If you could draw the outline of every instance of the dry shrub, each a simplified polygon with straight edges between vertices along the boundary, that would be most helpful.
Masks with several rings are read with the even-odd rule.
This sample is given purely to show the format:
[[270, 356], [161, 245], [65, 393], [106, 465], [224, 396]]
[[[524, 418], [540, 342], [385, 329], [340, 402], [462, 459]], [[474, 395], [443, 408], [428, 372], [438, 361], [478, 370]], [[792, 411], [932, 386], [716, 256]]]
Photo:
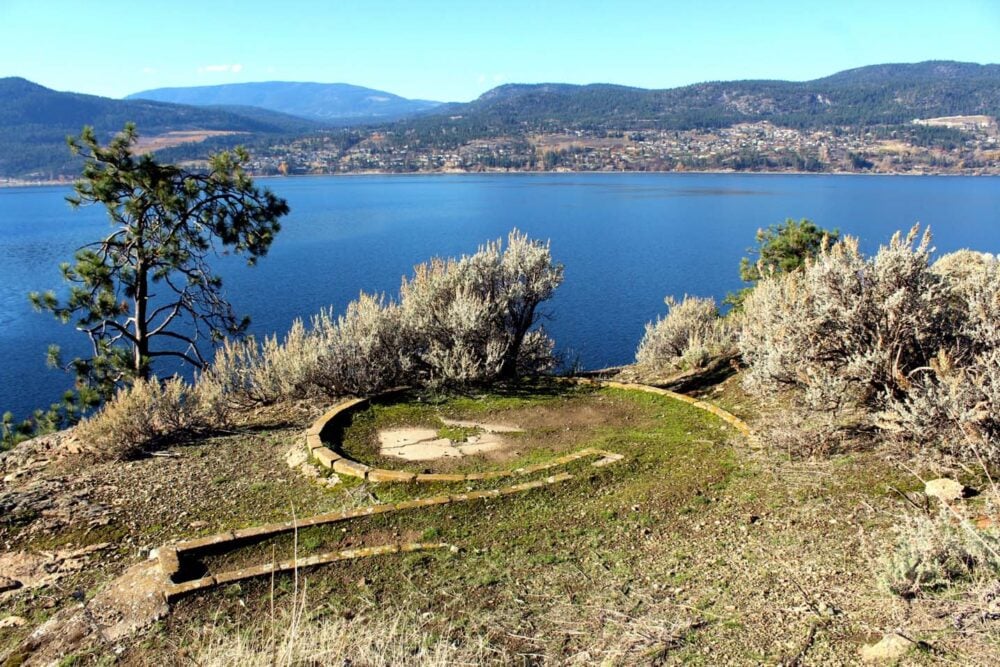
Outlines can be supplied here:
[[948, 454], [970, 461], [978, 457], [995, 464], [1000, 461], [1000, 348], [974, 356], [963, 365], [959, 365], [943, 351], [922, 371], [905, 397], [892, 401], [890, 407], [883, 415], [882, 427], [921, 443], [933, 445]]
[[381, 297], [362, 293], [358, 299], [349, 304], [345, 313], [335, 319], [332, 312], [323, 311], [313, 319], [311, 332], [312, 344], [316, 351], [316, 360], [307, 381], [329, 396], [350, 394], [370, 395], [407, 382], [408, 360], [408, 333], [403, 325], [400, 306]]
[[994, 580], [1000, 576], [1000, 538], [994, 529], [981, 529], [956, 509], [940, 506], [935, 513], [906, 516], [896, 528], [897, 540], [895, 549], [883, 560], [880, 584], [891, 593], [908, 598], [945, 589], [958, 583], [979, 580]]
[[928, 357], [945, 343], [952, 316], [943, 279], [929, 269], [930, 237], [926, 231], [918, 243], [919, 228], [915, 226], [905, 237], [898, 233], [870, 259], [859, 252], [857, 239], [850, 237], [832, 246], [825, 247], [815, 259], [808, 260], [801, 270], [763, 280], [746, 299], [739, 347], [749, 367], [747, 382], [749, 389], [768, 392], [789, 387], [799, 388], [808, 405], [815, 409], [836, 409], [850, 402], [871, 411], [883, 408], [886, 397], [902, 396], [910, 385], [909, 374], [926, 365]]
[[279, 343], [276, 336], [266, 338], [261, 346], [253, 337], [235, 341], [226, 340], [218, 351], [213, 363], [199, 378], [198, 385], [202, 385], [221, 396], [231, 405], [236, 408], [269, 404], [282, 400], [302, 397], [308, 393], [308, 383], [316, 364], [318, 352], [313, 335], [306, 331], [301, 321], [296, 319], [283, 342]]
[[955, 280], [931, 268], [929, 230], [922, 234], [916, 225], [906, 236], [898, 233], [872, 257], [862, 256], [853, 237], [823, 248], [819, 255], [794, 272], [764, 279], [746, 299], [738, 346], [749, 369], [745, 381], [749, 390], [772, 395], [789, 388], [796, 406], [807, 411], [837, 414], [830, 424], [861, 430], [879, 428], [903, 429], [899, 414], [913, 395], [939, 351], [965, 349], [963, 323], [967, 317], [969, 301], [953, 287]]
[[538, 329], [530, 331], [526, 334], [520, 348], [519, 354], [517, 358], [517, 375], [522, 376], [535, 376], [555, 370], [557, 363], [557, 356], [555, 352], [555, 342], [545, 331], [542, 325]]
[[519, 371], [540, 371], [551, 366], [552, 358], [543, 353], [552, 346], [543, 340], [541, 331], [531, 336], [529, 354], [521, 355], [530, 330], [540, 317], [539, 305], [551, 297], [563, 278], [563, 267], [553, 262], [549, 245], [534, 241], [515, 229], [508, 237], [506, 248], [500, 240], [481, 246], [475, 254], [447, 260], [436, 259], [416, 267], [412, 278], [403, 280], [400, 292], [400, 303], [404, 326], [411, 336], [413, 371], [421, 382], [433, 385], [479, 383], [516, 377]]
[[934, 444], [950, 453], [967, 458], [973, 453], [995, 463], [1000, 462], [1000, 330], [1000, 264], [995, 256], [967, 251], [942, 256], [931, 268], [948, 283], [953, 306], [958, 314], [950, 334], [952, 340], [914, 375], [913, 385], [903, 398], [893, 401], [885, 417], [887, 426], [921, 442]]
[[154, 377], [147, 380], [139, 379], [130, 387], [122, 389], [95, 414], [77, 425], [76, 435], [99, 459], [116, 460], [129, 458], [162, 440], [179, 434], [203, 431], [222, 426], [224, 412], [213, 394], [194, 389], [176, 376], [162, 383]]
[[363, 293], [339, 317], [327, 310], [314, 317], [308, 329], [298, 320], [281, 343], [273, 336], [260, 345], [252, 339], [224, 343], [211, 367], [199, 378], [198, 386], [238, 408], [310, 396], [370, 395], [394, 386], [481, 383], [550, 371], [555, 364], [554, 345], [541, 328], [533, 328], [540, 316], [539, 307], [562, 281], [562, 267], [552, 261], [549, 245], [532, 240], [515, 230], [509, 235], [506, 246], [499, 240], [481, 247], [475, 254], [458, 259], [434, 260], [416, 267], [412, 278], [403, 280], [399, 302]]
[[636, 362], [641, 366], [651, 369], [682, 369], [703, 367], [712, 357], [728, 352], [733, 344], [733, 334], [730, 322], [720, 317], [715, 300], [711, 298], [702, 298], [686, 296], [679, 303], [672, 295], [664, 299], [668, 309], [668, 315], [646, 325], [645, 334], [636, 353]]

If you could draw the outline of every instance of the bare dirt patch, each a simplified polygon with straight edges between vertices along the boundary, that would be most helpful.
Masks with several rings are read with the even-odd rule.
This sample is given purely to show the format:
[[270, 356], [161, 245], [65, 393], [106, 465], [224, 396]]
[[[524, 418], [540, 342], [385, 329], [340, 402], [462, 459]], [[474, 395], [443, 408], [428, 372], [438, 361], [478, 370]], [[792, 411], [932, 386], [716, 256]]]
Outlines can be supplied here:
[[188, 131], [174, 131], [155, 136], [145, 137], [140, 136], [131, 151], [135, 154], [141, 154], [187, 144], [204, 142], [207, 138], [247, 134], [246, 132], [213, 130], [192, 130]]
[[[516, 396], [495, 396], [485, 399], [461, 396], [436, 402], [420, 398], [387, 405], [378, 405], [354, 416], [352, 424], [335, 437], [335, 446], [354, 459], [376, 467], [409, 469], [416, 462], [423, 462], [422, 472], [474, 472], [509, 469], [512, 462], [526, 465], [544, 461], [554, 456], [583, 448], [617, 424], [637, 423], [638, 413], [635, 404], [612, 394], [574, 389], [557, 390], [539, 400], [526, 401]], [[459, 438], [445, 438], [450, 430], [470, 430]]]
[[523, 433], [523, 429], [511, 425], [491, 424], [467, 420], [439, 418], [444, 427], [452, 427], [458, 437], [444, 437], [441, 430], [424, 427], [411, 427], [379, 430], [378, 436], [380, 447], [379, 452], [381, 456], [398, 458], [409, 461], [430, 461], [448, 458], [459, 458], [497, 452], [512, 444], [500, 434]]

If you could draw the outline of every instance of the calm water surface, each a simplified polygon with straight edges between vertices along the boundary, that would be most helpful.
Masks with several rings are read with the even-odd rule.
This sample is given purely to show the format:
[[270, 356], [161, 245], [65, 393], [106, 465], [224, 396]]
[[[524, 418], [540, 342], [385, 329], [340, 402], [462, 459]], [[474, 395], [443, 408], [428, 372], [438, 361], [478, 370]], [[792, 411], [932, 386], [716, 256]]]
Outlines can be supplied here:
[[[396, 292], [402, 274], [431, 256], [470, 253], [483, 241], [503, 236], [515, 226], [538, 238], [551, 239], [554, 257], [565, 264], [565, 282], [550, 305], [551, 319], [545, 324], [561, 348], [590, 368], [631, 361], [645, 322], [664, 312], [663, 296], [688, 294], [721, 297], [740, 286], [737, 267], [758, 228], [789, 218], [807, 217], [819, 224], [859, 236], [868, 252], [917, 221], [931, 225], [939, 253], [966, 247], [1000, 253], [1000, 177], [899, 177], [640, 174], [324, 177], [261, 181], [288, 200], [292, 210], [269, 255], [252, 270], [230, 256], [217, 261], [229, 296], [238, 312], [251, 315], [255, 334], [283, 333], [292, 321], [330, 305], [339, 310], [361, 290]], [[69, 260], [76, 248], [105, 234], [109, 224], [102, 209], [70, 210], [64, 199], [67, 187], [0, 189], [0, 409], [23, 415], [56, 399], [71, 384], [67, 376], [44, 367], [46, 345], [60, 343], [68, 355], [86, 351], [84, 336], [29, 308], [26, 293], [60, 287], [59, 262]]]

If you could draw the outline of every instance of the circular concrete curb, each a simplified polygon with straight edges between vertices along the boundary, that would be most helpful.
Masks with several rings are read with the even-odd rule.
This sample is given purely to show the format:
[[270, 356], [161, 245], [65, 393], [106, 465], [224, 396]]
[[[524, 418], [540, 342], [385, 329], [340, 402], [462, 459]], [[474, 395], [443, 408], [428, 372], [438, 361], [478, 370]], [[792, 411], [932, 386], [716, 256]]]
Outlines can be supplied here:
[[[602, 466], [622, 459], [622, 454], [590, 448], [562, 456], [548, 462], [506, 471], [462, 474], [418, 473], [409, 471], [375, 468], [354, 460], [345, 455], [337, 442], [328, 446], [323, 440], [323, 435], [335, 422], [355, 409], [368, 404], [372, 399], [388, 396], [401, 391], [396, 389], [373, 397], [348, 399], [337, 404], [316, 420], [305, 433], [305, 443], [310, 456], [323, 466], [339, 474], [375, 482], [460, 482], [486, 480], [525, 475], [564, 465], [576, 460], [592, 456], [601, 457], [591, 465]], [[670, 397], [711, 413], [733, 427], [743, 435], [749, 437], [751, 433], [749, 426], [739, 418], [715, 405], [678, 393], [646, 385], [596, 380], [588, 378], [560, 378], [565, 382], [644, 392]]]
[[[294, 569], [376, 556], [448, 548], [455, 552], [458, 547], [440, 542], [397, 543], [321, 553], [305, 557], [267, 563], [186, 579], [182, 560], [202, 551], [223, 550], [250, 540], [261, 539], [309, 527], [354, 520], [363, 517], [458, 503], [490, 499], [539, 489], [574, 479], [574, 474], [564, 473], [504, 487], [437, 496], [369, 506], [352, 510], [322, 514], [303, 519], [232, 530], [162, 546], [151, 553], [150, 558], [158, 562], [159, 589], [155, 592], [168, 602], [187, 594], [219, 585]], [[323, 445], [321, 437], [324, 430], [339, 417], [371, 399], [351, 399], [339, 403], [312, 424], [305, 436], [313, 457], [338, 472], [374, 481], [398, 481], [417, 482], [482, 480], [535, 473], [587, 457], [599, 457], [592, 465], [603, 466], [622, 460], [622, 454], [591, 448], [587, 448], [544, 463], [508, 471], [462, 475], [422, 474], [373, 468], [347, 458]], [[745, 422], [716, 406], [681, 394], [649, 386], [570, 377], [569, 382], [640, 391], [671, 397], [714, 414], [748, 437], [751, 431]]]

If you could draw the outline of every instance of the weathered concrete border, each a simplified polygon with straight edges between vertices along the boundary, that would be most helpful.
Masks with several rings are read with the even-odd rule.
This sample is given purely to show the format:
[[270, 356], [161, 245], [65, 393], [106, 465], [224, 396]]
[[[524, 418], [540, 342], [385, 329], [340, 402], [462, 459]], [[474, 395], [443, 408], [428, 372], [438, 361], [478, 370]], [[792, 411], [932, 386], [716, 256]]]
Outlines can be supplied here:
[[529, 491], [573, 479], [573, 474], [564, 473], [507, 487], [423, 498], [400, 502], [374, 505], [347, 511], [326, 513], [300, 520], [268, 524], [256, 527], [227, 531], [162, 547], [150, 556], [157, 560], [160, 571], [164, 577], [163, 593], [169, 601], [187, 593], [221, 584], [297, 568], [380, 555], [452, 547], [445, 543], [414, 543], [385, 545], [317, 554], [312, 556], [259, 565], [183, 581], [175, 581], [181, 570], [181, 560], [187, 552], [224, 547], [249, 539], [259, 539], [314, 526], [350, 520], [367, 516], [498, 497]]
[[310, 556], [269, 563], [225, 572], [179, 583], [168, 582], [164, 588], [164, 596], [169, 601], [191, 592], [218, 585], [231, 583], [249, 578], [324, 564], [382, 555], [447, 548], [452, 546], [446, 543], [400, 543], [321, 553]]
[[[311, 456], [321, 465], [339, 474], [374, 482], [403, 483], [459, 482], [495, 479], [530, 474], [561, 466], [578, 459], [590, 456], [602, 456], [591, 465], [598, 466], [607, 465], [609, 459], [619, 460], [620, 454], [590, 448], [557, 458], [547, 463], [505, 471], [463, 474], [419, 473], [403, 470], [375, 468], [349, 458], [343, 453], [339, 443], [332, 443], [329, 447], [323, 440], [323, 435], [334, 421], [360, 406], [369, 403], [371, 399], [355, 398], [338, 403], [316, 420], [305, 433], [306, 446]], [[585, 377], [559, 378], [565, 382], [645, 392], [670, 397], [711, 413], [732, 426], [744, 436], [751, 437], [751, 430], [744, 421], [713, 404], [679, 393], [647, 385], [594, 379]], [[374, 398], [383, 397], [401, 391], [396, 389]]]
[[[233, 543], [272, 536], [314, 526], [340, 522], [367, 516], [511, 495], [574, 479], [572, 474], [562, 473], [541, 479], [499, 488], [448, 494], [393, 503], [378, 504], [352, 510], [326, 513], [295, 521], [289, 521], [227, 531], [162, 547], [156, 552], [159, 568], [165, 578], [163, 594], [169, 600], [191, 592], [213, 586], [292, 569], [380, 555], [451, 547], [444, 543], [415, 543], [393, 544], [322, 553], [311, 556], [257, 565], [185, 581], [174, 581], [181, 571], [181, 560], [187, 552], [223, 548]], [[587, 448], [558, 457], [550, 461], [505, 471], [463, 474], [420, 474], [407, 471], [374, 468], [348, 458], [324, 445], [321, 436], [335, 419], [370, 399], [350, 399], [337, 404], [314, 422], [306, 432], [306, 442], [314, 458], [339, 473], [379, 482], [453, 482], [485, 480], [538, 473], [588, 457], [600, 457], [591, 464], [598, 468], [624, 459], [621, 454], [595, 448]], [[748, 437], [752, 434], [745, 422], [715, 405], [675, 392], [645, 385], [569, 377], [568, 382], [639, 391], [670, 397], [712, 413]]]
[[752, 437], [752, 432], [746, 422], [725, 410], [711, 403], [680, 393], [652, 386], [635, 383], [627, 383], [605, 380], [596, 380], [588, 378], [571, 378], [570, 380], [579, 384], [595, 384], [599, 386], [628, 390], [640, 391], [669, 397], [691, 405], [697, 408], [711, 413], [732, 426], [744, 436]]

